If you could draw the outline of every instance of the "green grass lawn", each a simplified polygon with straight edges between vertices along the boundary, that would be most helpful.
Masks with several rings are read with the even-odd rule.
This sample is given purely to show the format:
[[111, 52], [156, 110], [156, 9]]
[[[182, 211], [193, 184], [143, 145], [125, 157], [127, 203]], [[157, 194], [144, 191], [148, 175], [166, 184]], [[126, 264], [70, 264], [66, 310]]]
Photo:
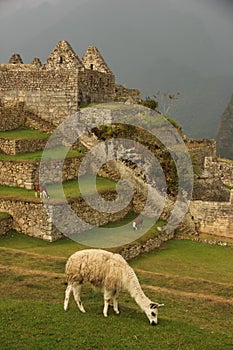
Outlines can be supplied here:
[[38, 130], [33, 129], [24, 127], [20, 127], [20, 128], [12, 130], [6, 131], [0, 131], [0, 138], [2, 138], [12, 140], [24, 140], [43, 139], [47, 139], [52, 135], [44, 133]]
[[199, 278], [226, 283], [230, 282], [233, 283], [233, 252], [232, 248], [227, 248], [223, 250], [218, 246], [209, 246], [199, 243], [192, 242], [187, 240], [179, 241], [174, 240], [169, 242], [164, 250], [146, 255], [134, 260], [133, 264], [139, 268], [150, 271], [160, 273], [172, 273], [173, 275], [177, 275], [185, 277]]
[[[46, 242], [19, 234], [13, 234], [1, 238], [0, 242], [1, 266], [0, 264], [1, 278], [0, 291], [1, 295], [0, 308], [0, 342], [2, 350], [49, 349], [95, 349], [99, 350], [124, 349], [199, 350], [232, 350], [233, 346], [232, 326], [233, 322], [233, 304], [228, 301], [232, 300], [233, 276], [233, 257], [231, 248], [209, 246], [189, 241], [169, 241], [164, 248], [138, 258], [130, 262], [136, 271], [145, 292], [152, 300], [164, 302], [165, 306], [159, 310], [159, 324], [154, 327], [150, 326], [148, 320], [128, 294], [120, 293], [120, 315], [115, 315], [110, 308], [109, 318], [104, 318], [102, 314], [103, 303], [102, 294], [92, 290], [88, 286], [84, 287], [82, 298], [87, 314], [80, 313], [72, 298], [68, 312], [63, 312], [63, 302], [65, 287], [64, 269], [66, 260], [74, 251], [85, 248], [66, 238], [53, 243]], [[224, 288], [229, 289], [227, 294], [220, 295]]]
[[[12, 198], [22, 200], [26, 200], [41, 201], [41, 198], [35, 198], [34, 190], [28, 190], [23, 188], [15, 187], [0, 185], [0, 197], [6, 199]], [[67, 181], [63, 183], [62, 188], [67, 199], [71, 199], [80, 198], [81, 196], [80, 190], [78, 184], [78, 180], [73, 180]], [[99, 192], [99, 193], [103, 193], [107, 191], [114, 191], [116, 184], [114, 181], [105, 178], [97, 177], [96, 180], [96, 186]], [[57, 200], [61, 199], [61, 189], [59, 185], [53, 184], [46, 187], [50, 196], [51, 200]], [[89, 195], [93, 194], [95, 190], [90, 185], [92, 182], [93, 177], [90, 175], [88, 175], [83, 177], [82, 181], [85, 188], [85, 191], [82, 192], [82, 194]]]
[[[21, 153], [14, 155], [0, 154], [0, 160], [11, 161], [41, 161], [42, 156], [43, 156], [43, 160], [63, 159], [63, 153], [65, 149], [65, 148], [61, 146], [57, 146], [50, 149], [35, 151], [36, 152]], [[65, 158], [81, 157], [84, 155], [83, 154], [82, 150], [71, 150], [73, 149], [69, 150]]]

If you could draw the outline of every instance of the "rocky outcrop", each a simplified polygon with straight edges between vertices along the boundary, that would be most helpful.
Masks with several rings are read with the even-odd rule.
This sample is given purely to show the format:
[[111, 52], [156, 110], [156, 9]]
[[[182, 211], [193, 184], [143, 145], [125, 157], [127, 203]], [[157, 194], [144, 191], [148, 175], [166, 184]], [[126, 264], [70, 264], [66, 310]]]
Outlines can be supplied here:
[[227, 107], [223, 113], [221, 118], [216, 137], [217, 145], [217, 154], [223, 158], [233, 159], [233, 94]]

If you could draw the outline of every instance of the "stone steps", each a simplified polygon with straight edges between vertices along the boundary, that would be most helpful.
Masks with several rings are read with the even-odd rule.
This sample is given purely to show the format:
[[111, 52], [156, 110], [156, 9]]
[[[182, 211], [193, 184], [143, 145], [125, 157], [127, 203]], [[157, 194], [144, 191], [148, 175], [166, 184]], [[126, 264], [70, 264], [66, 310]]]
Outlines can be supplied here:
[[27, 113], [25, 122], [25, 126], [35, 129], [39, 130], [42, 132], [48, 133], [52, 133], [55, 129], [55, 126], [50, 122], [35, 115]]

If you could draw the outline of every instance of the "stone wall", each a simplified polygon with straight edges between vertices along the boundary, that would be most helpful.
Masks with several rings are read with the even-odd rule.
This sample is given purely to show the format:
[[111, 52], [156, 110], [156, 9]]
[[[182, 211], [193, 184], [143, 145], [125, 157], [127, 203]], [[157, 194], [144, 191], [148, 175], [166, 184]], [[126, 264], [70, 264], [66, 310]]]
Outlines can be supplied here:
[[[66, 118], [78, 111], [80, 105], [95, 103], [117, 101], [125, 101], [131, 98], [136, 102], [140, 100], [140, 91], [133, 89], [128, 89], [120, 85], [115, 85], [115, 77], [96, 47], [89, 47], [81, 60], [79, 58], [67, 41], [60, 40], [48, 58], [46, 62], [42, 65], [38, 58], [33, 60], [32, 64], [24, 64], [19, 55], [13, 55], [8, 64], [0, 64], [0, 98], [4, 101], [10, 101], [15, 100], [25, 103], [25, 111], [27, 115], [35, 116], [57, 126]], [[33, 123], [33, 118], [28, 118], [29, 122]], [[14, 121], [10, 121], [7, 127], [12, 128], [10, 124]], [[2, 128], [6, 128], [5, 121]]]
[[114, 75], [86, 69], [79, 70], [74, 68], [70, 69], [60, 67], [58, 70], [38, 68], [32, 65], [20, 65], [16, 67], [8, 64], [4, 66], [4, 70], [2, 73], [0, 64], [0, 98], [4, 101], [17, 100], [25, 103], [27, 113], [31, 113], [48, 122], [52, 121], [55, 126], [59, 125], [67, 116], [72, 115], [78, 110], [78, 106], [84, 104], [106, 102], [113, 101], [115, 94], [115, 79]]
[[13, 222], [12, 226], [16, 231], [21, 232], [34, 237], [41, 238], [45, 240], [52, 241], [62, 237], [61, 233], [57, 229], [53, 227], [51, 220], [47, 214], [42, 202], [31, 202], [16, 200], [8, 200], [0, 199], [0, 210], [9, 213], [13, 218]]
[[134, 242], [130, 244], [126, 247], [123, 247], [116, 251], [122, 255], [127, 261], [132, 259], [142, 254], [150, 252], [161, 247], [162, 244], [168, 240], [173, 238], [174, 237], [174, 233], [173, 232], [169, 234], [164, 233], [160, 234], [157, 236], [153, 237], [142, 243], [138, 242]]
[[[41, 168], [41, 180], [45, 179], [46, 184], [57, 183], [61, 181], [60, 176], [60, 169], [62, 169], [62, 181], [67, 181], [72, 180], [77, 178], [79, 174], [79, 168], [82, 161], [83, 157], [74, 157], [70, 158], [66, 158], [63, 164], [63, 160], [51, 160], [40, 164]], [[35, 182], [39, 181], [38, 175], [39, 171], [37, 170], [34, 178]], [[85, 175], [82, 173], [80, 173], [80, 175]]]
[[1, 219], [0, 220], [0, 236], [6, 235], [12, 228], [13, 222], [13, 220], [11, 216], [8, 216], [8, 217]]
[[47, 139], [24, 140], [13, 140], [2, 138], [0, 138], [0, 154], [2, 151], [2, 153], [11, 155], [15, 155], [20, 153], [35, 152], [35, 151], [44, 149], [45, 145], [46, 145]]
[[15, 161], [10, 161], [0, 160], [0, 182], [2, 185], [18, 187], [25, 188], [27, 188], [27, 184], [33, 182], [34, 175], [36, 171], [38, 168], [38, 164], [37, 162]]
[[212, 157], [206, 157], [205, 160], [205, 169], [213, 176], [221, 179], [224, 184], [229, 186], [233, 186], [233, 161], [221, 159], [217, 159]]
[[233, 191], [231, 191], [231, 196], [229, 202], [221, 202], [199, 201], [201, 200], [195, 201], [191, 201], [190, 208], [190, 212], [196, 225], [196, 229], [198, 232], [223, 238], [233, 238]]
[[78, 74], [78, 70], [69, 70], [65, 69], [53, 70], [46, 70], [42, 68], [38, 68], [33, 65], [21, 65], [7, 64], [5, 65], [0, 65], [0, 97], [3, 101], [16, 100], [20, 102], [25, 102], [25, 109], [30, 112], [43, 118], [49, 120], [54, 118], [58, 125], [68, 115], [75, 113], [78, 108]]
[[86, 70], [79, 71], [78, 76], [78, 105], [93, 103], [109, 102], [114, 100], [115, 78], [113, 74], [107, 74], [92, 70]]
[[130, 100], [135, 103], [141, 101], [140, 92], [138, 89], [129, 89], [125, 87], [122, 85], [116, 85], [115, 90], [115, 94], [114, 101], [117, 102], [125, 102], [128, 100]]
[[22, 103], [12, 100], [14, 101], [8, 101], [4, 102], [0, 100], [0, 131], [4, 131], [16, 129], [22, 125], [24, 124], [24, 103]]
[[[0, 199], [0, 210], [9, 213], [13, 218], [13, 228], [18, 231], [34, 237], [41, 238], [45, 240], [52, 241], [56, 240], [62, 237], [63, 234], [53, 225], [53, 220], [60, 225], [62, 222], [62, 226], [67, 234], [71, 237], [86, 230], [88, 225], [85, 221], [93, 225], [101, 226], [106, 224], [123, 218], [131, 209], [131, 204], [122, 210], [114, 214], [102, 211], [98, 211], [89, 207], [89, 205], [81, 198], [69, 202], [70, 206], [67, 206], [63, 203], [50, 200], [45, 205], [38, 199], [27, 201], [11, 199]], [[115, 198], [115, 193], [108, 192], [104, 197], [107, 199]], [[81, 225], [78, 220], [76, 223], [73, 212], [85, 222]], [[97, 202], [95, 197], [89, 196], [89, 200], [93, 203]], [[71, 213], [69, 207], [73, 209]]]
[[201, 168], [203, 169], [204, 167], [204, 163], [205, 157], [216, 157], [216, 142], [215, 140], [201, 139], [197, 140], [188, 138], [184, 141], [190, 153], [191, 158], [195, 165], [197, 165]]
[[[19, 187], [28, 189], [32, 189], [34, 183], [39, 183], [39, 173], [40, 161], [10, 161], [0, 160], [0, 184], [8, 186]], [[60, 182], [59, 169], [62, 167], [62, 181], [72, 180], [77, 178], [82, 157], [66, 158], [63, 165], [61, 160], [52, 160], [48, 163], [44, 165], [44, 178], [46, 179], [46, 183]]]

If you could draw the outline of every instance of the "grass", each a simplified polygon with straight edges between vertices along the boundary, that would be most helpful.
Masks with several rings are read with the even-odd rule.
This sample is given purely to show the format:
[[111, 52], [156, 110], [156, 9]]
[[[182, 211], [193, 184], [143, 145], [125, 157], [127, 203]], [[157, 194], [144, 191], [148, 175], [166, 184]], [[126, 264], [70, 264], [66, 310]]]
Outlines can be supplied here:
[[144, 218], [143, 225], [143, 230], [132, 230], [132, 220], [138, 215], [130, 211], [124, 218], [120, 220], [120, 226], [119, 221], [113, 222], [108, 224], [103, 227], [97, 227], [85, 232], [72, 236], [73, 240], [81, 242], [87, 246], [93, 246], [102, 248], [105, 247], [113, 247], [110, 249], [114, 252], [119, 252], [123, 244], [127, 248], [129, 248], [132, 246], [137, 246], [141, 245], [146, 242], [151, 238], [155, 238], [159, 233], [157, 230], [157, 226], [161, 226], [164, 221], [160, 220], [155, 223], [154, 224], [154, 220], [148, 218]]
[[[64, 191], [65, 197], [68, 199], [74, 199], [81, 198], [82, 194], [89, 195], [93, 194], [95, 190], [91, 185], [93, 177], [88, 175], [87, 176], [83, 176], [82, 180], [83, 185], [85, 189], [81, 194], [78, 184], [78, 180], [73, 180], [67, 181], [62, 184], [62, 191]], [[0, 197], [6, 199], [30, 200], [35, 201], [41, 201], [41, 198], [35, 198], [34, 190], [28, 190], [23, 188], [15, 187], [0, 185]], [[114, 191], [116, 184], [114, 181], [104, 178], [98, 177], [96, 179], [96, 186], [99, 192], [99, 193], [103, 193], [107, 191]], [[51, 199], [58, 200], [62, 198], [61, 195], [60, 186], [56, 184], [46, 186]]]
[[10, 215], [9, 214], [4, 212], [0, 212], [0, 221], [6, 219], [10, 217]]
[[[142, 256], [130, 262], [136, 271], [146, 293], [152, 300], [164, 302], [166, 307], [160, 309], [159, 318], [159, 324], [155, 327], [150, 326], [145, 315], [141, 312], [129, 295], [122, 292], [120, 296], [121, 313], [118, 317], [110, 310], [108, 318], [104, 318], [102, 314], [103, 301], [100, 293], [92, 290], [88, 286], [84, 288], [82, 299], [87, 311], [84, 315], [78, 311], [72, 297], [69, 312], [64, 312], [62, 307], [65, 287], [64, 268], [67, 257], [76, 250], [84, 248], [71, 240], [65, 239], [52, 243], [45, 242], [18, 234], [14, 234], [1, 238], [1, 278], [0, 291], [1, 295], [0, 306], [1, 317], [0, 322], [0, 337], [1, 349], [5, 350], [44, 349], [92, 349], [102, 350], [117, 349], [121, 350], [126, 349], [199, 350], [229, 350], [233, 348], [232, 326], [233, 318], [232, 305], [227, 302], [231, 296], [223, 296], [221, 300], [216, 299], [223, 287], [221, 274], [230, 272], [226, 277], [229, 286], [233, 287], [232, 267], [233, 258], [229, 248], [215, 247], [187, 241], [169, 241], [164, 249]], [[188, 294], [191, 288], [190, 279], [195, 272], [198, 277], [192, 277], [194, 282], [198, 283], [198, 290], [193, 289], [192, 298]], [[212, 275], [213, 264], [212, 259], [215, 259], [215, 268], [216, 274]], [[199, 293], [204, 293], [205, 297], [201, 298]], [[206, 276], [211, 276], [211, 280], [206, 280]], [[226, 262], [229, 268], [224, 270]], [[192, 262], [196, 255], [196, 262]]]
[[180, 275], [184, 277], [199, 278], [226, 283], [230, 281], [233, 282], [233, 259], [232, 248], [228, 248], [224, 249], [224, 256], [223, 251], [219, 246], [207, 246], [203, 244], [189, 241], [188, 240], [180, 241], [173, 241], [170, 241], [165, 250], [161, 250], [158, 252], [152, 253], [148, 255], [140, 257], [140, 259], [135, 259], [134, 263], [138, 268], [143, 267], [143, 269], [154, 272], [171, 273], [174, 275]]
[[[84, 175], [82, 178], [82, 193], [81, 195], [80, 189], [78, 183], [78, 179], [76, 180], [67, 181], [63, 183], [63, 188], [66, 198], [77, 198], [81, 197], [82, 194], [85, 195], [89, 195], [94, 193], [96, 189], [91, 187], [92, 182], [95, 177], [94, 177], [90, 175]], [[100, 177], [96, 177], [96, 182], [94, 181], [99, 192], [103, 193], [107, 191], [114, 191], [116, 187], [116, 183], [112, 180], [105, 178]], [[52, 185], [47, 185], [50, 196], [52, 198], [58, 199], [60, 196], [59, 197], [60, 191], [60, 186], [56, 184]]]
[[21, 127], [21, 128], [16, 129], [8, 131], [0, 131], [0, 138], [2, 138], [12, 140], [26, 140], [43, 139], [47, 139], [51, 136], [50, 135], [39, 131], [39, 130], [30, 129], [30, 128]]
[[[0, 160], [11, 161], [40, 161], [43, 155], [43, 160], [56, 159], [62, 159], [65, 148], [61, 146], [57, 146], [50, 149], [46, 149], [44, 154], [44, 150], [34, 151], [36, 152], [21, 153], [14, 155], [0, 154]], [[66, 156], [66, 158], [80, 157], [83, 156], [83, 152], [80, 150], [71, 150], [73, 149], [69, 150]]]

